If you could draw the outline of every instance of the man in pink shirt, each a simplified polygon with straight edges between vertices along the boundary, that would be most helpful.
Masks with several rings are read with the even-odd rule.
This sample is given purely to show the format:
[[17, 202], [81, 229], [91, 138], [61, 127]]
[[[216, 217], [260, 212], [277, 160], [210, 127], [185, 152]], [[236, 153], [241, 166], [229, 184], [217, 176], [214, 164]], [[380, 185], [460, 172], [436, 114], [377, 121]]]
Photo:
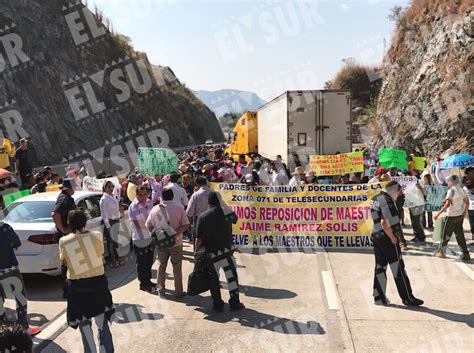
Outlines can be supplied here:
[[[182, 205], [172, 201], [174, 196], [172, 189], [164, 189], [162, 192], [162, 202], [151, 210], [145, 225], [151, 231], [165, 229], [171, 227], [175, 232], [176, 241], [175, 245], [171, 248], [158, 251], [159, 270], [158, 271], [158, 292], [161, 298], [165, 298], [165, 289], [166, 269], [168, 262], [170, 257], [173, 268], [173, 273], [175, 285], [175, 297], [179, 299], [185, 296], [187, 292], [183, 292], [182, 273], [183, 245], [183, 233], [189, 228], [189, 221], [185, 211]], [[164, 215], [160, 207], [163, 207], [166, 214]]]

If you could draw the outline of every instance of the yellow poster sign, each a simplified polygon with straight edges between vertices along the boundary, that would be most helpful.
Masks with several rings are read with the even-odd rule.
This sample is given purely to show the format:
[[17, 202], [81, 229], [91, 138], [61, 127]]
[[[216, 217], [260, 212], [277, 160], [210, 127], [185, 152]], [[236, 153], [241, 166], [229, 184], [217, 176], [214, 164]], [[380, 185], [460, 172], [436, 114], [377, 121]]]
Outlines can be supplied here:
[[425, 167], [425, 163], [426, 157], [424, 157], [414, 156], [413, 158], [414, 166], [414, 170], [421, 171], [423, 171]]
[[60, 191], [60, 186], [62, 185], [56, 184], [52, 185], [46, 187], [46, 192], [55, 192]]
[[241, 184], [211, 183], [211, 187], [219, 193], [226, 204], [231, 207], [238, 217], [238, 222], [233, 227], [233, 237], [234, 245], [238, 247], [265, 248], [315, 248], [320, 247], [333, 248], [367, 247], [371, 246], [370, 237], [373, 226], [371, 216], [370, 201], [372, 197], [382, 189], [382, 184], [327, 185], [279, 186], [257, 186], [253, 187]]
[[363, 154], [362, 150], [357, 152], [345, 153], [337, 155], [316, 155], [310, 156], [309, 168], [318, 176], [327, 176], [356, 173], [364, 171], [364, 163]]

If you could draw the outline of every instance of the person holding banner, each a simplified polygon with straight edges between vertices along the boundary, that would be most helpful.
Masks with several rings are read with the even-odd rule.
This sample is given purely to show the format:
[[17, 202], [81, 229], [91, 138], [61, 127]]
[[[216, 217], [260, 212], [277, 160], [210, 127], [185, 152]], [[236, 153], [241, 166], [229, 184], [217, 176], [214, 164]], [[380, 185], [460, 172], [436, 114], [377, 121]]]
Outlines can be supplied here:
[[443, 226], [442, 238], [439, 244], [438, 251], [435, 256], [439, 258], [445, 258], [445, 249], [454, 231], [454, 233], [458, 244], [462, 251], [461, 260], [466, 261], [470, 260], [470, 255], [467, 247], [463, 229], [463, 222], [468, 210], [469, 205], [469, 201], [466, 195], [460, 186], [460, 181], [458, 175], [452, 175], [446, 179], [449, 188], [442, 209], [433, 217], [436, 221], [445, 210], [446, 212], [446, 219]]
[[371, 212], [374, 224], [371, 240], [373, 244], [376, 265], [374, 275], [373, 293], [375, 305], [388, 305], [389, 303], [386, 293], [387, 280], [386, 273], [387, 265], [390, 265], [391, 270], [394, 277], [398, 292], [405, 306], [418, 306], [423, 304], [423, 301], [414, 297], [412, 292], [411, 285], [405, 270], [405, 266], [396, 234], [401, 230], [399, 209], [398, 211], [395, 202], [402, 192], [401, 186], [395, 181], [391, 181], [386, 185], [386, 190], [379, 193], [372, 198], [371, 203]]

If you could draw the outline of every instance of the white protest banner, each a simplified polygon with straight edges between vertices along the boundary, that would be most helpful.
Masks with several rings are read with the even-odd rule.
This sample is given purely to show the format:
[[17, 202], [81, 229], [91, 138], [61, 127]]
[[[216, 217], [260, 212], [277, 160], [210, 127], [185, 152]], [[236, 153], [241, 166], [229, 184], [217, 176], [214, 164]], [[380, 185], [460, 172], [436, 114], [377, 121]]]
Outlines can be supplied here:
[[101, 179], [94, 178], [96, 177], [85, 176], [83, 180], [83, 191], [103, 192], [103, 186], [107, 181], [111, 181], [114, 185], [114, 196], [119, 196], [121, 187], [118, 177], [114, 177]]
[[413, 184], [408, 184], [405, 190], [404, 189], [405, 198], [406, 196], [405, 206], [409, 208], [420, 206], [424, 206], [425, 205], [425, 201], [423, 193], [418, 188], [416, 184], [417, 183]]
[[408, 186], [416, 184], [418, 180], [416, 176], [397, 176], [395, 177], [391, 177], [391, 180], [397, 181], [401, 186], [403, 190], [406, 190]]
[[425, 188], [427, 192], [426, 198], [425, 211], [431, 212], [440, 210], [442, 206], [444, 198], [447, 192], [448, 188], [447, 186], [439, 185], [426, 185]]

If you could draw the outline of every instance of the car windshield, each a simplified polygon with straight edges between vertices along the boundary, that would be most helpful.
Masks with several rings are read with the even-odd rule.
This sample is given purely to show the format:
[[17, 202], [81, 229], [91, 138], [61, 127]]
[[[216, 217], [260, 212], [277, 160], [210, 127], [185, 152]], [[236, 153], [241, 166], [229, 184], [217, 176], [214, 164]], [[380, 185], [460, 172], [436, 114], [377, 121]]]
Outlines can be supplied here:
[[30, 202], [20, 202], [14, 203], [7, 207], [3, 212], [5, 217], [3, 221], [11, 223], [30, 222], [36, 223], [47, 222], [51, 222], [52, 220], [51, 214], [55, 206], [55, 201], [49, 201], [47, 202], [43, 201], [34, 201]]

